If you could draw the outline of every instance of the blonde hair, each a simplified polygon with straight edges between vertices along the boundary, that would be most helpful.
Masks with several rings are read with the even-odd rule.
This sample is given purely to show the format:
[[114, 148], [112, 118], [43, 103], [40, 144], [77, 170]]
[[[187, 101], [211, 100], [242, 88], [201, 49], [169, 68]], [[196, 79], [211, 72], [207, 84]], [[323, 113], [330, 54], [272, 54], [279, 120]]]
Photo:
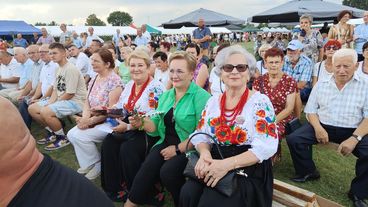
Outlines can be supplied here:
[[188, 68], [189, 71], [194, 72], [194, 71], [197, 66], [197, 62], [196, 57], [189, 53], [184, 51], [177, 51], [171, 54], [170, 55], [169, 60], [169, 64], [174, 60], [185, 60], [187, 62]]
[[150, 67], [151, 61], [150, 57], [149, 57], [148, 53], [142, 50], [134, 50], [130, 55], [128, 59], [128, 65], [130, 65], [131, 58], [132, 59], [134, 58], [139, 59], [143, 59], [145, 63], [148, 66], [146, 67]]
[[269, 44], [267, 42], [266, 44], [263, 44], [259, 47], [258, 52], [259, 55], [261, 50], [265, 50], [266, 49], [267, 50], [273, 47]]

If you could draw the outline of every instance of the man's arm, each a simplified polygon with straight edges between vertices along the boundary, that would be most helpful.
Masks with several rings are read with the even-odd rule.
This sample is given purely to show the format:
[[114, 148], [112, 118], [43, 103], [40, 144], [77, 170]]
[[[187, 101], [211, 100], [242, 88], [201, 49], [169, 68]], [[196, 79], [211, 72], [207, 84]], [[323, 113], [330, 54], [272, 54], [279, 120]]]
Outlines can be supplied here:
[[0, 83], [18, 83], [20, 78], [21, 77], [12, 77], [8, 78], [0, 78]]
[[64, 93], [60, 98], [59, 100], [69, 100], [73, 98], [75, 94]]

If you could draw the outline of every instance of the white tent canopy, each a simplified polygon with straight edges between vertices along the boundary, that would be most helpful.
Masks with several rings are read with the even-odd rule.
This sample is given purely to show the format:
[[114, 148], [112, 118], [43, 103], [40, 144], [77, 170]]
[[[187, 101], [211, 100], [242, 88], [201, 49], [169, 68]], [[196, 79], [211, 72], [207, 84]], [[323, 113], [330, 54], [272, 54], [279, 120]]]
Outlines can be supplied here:
[[[94, 34], [95, 34], [99, 36], [110, 36], [114, 34], [115, 34], [117, 29], [120, 29], [121, 33], [121, 34], [136, 35], [136, 29], [133, 28], [128, 26], [93, 26], [94, 30]], [[46, 29], [51, 36], [55, 37], [59, 37], [62, 31], [61, 30], [58, 26], [36, 26], [37, 29], [46, 28]], [[67, 30], [70, 31], [74, 31], [78, 33], [76, 34], [79, 34], [83, 32], [87, 32], [90, 26], [67, 26]]]
[[[162, 27], [157, 27], [158, 30], [162, 31], [162, 34], [169, 34], [167, 35], [174, 34], [192, 34], [193, 32], [197, 27], [186, 27], [184, 26], [178, 29], [166, 29]], [[231, 33], [231, 31], [224, 27], [209, 27], [209, 28], [213, 34], [222, 33]]]
[[282, 28], [279, 27], [277, 28], [270, 28], [264, 27], [260, 29], [264, 32], [269, 32], [276, 33], [274, 32], [287, 33], [291, 31], [284, 27]]

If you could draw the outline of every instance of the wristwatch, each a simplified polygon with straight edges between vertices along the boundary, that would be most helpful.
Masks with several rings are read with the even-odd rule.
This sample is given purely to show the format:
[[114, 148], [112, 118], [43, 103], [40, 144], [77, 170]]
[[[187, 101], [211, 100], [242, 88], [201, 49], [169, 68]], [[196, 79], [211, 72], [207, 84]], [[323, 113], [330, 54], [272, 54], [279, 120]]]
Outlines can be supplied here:
[[176, 153], [176, 155], [180, 155], [181, 154], [181, 150], [180, 152], [178, 145], [175, 145]]
[[355, 138], [358, 140], [359, 143], [362, 139], [362, 136], [361, 136], [354, 134], [351, 136]]

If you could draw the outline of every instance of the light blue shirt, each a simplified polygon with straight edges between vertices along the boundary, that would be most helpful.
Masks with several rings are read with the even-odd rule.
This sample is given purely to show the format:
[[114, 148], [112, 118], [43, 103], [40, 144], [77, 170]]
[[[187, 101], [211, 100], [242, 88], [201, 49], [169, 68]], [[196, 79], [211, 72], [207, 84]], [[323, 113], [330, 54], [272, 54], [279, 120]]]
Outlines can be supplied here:
[[363, 53], [362, 48], [365, 42], [366, 43], [368, 40], [368, 24], [363, 23], [363, 24], [358, 25], [354, 30], [354, 36], [358, 37], [357, 38], [354, 42], [355, 42], [355, 49], [358, 54], [362, 54]]
[[72, 38], [73, 42], [74, 45], [78, 48], [82, 48], [83, 46], [82, 40], [78, 37], [76, 38]]
[[295, 81], [299, 82], [301, 81], [310, 82], [312, 77], [313, 67], [312, 60], [307, 57], [301, 54], [298, 62], [294, 68], [293, 69], [292, 64], [287, 56], [285, 56], [284, 60], [284, 64], [282, 70], [284, 72], [288, 75], [294, 78]]
[[26, 59], [28, 60], [23, 64], [21, 64], [19, 68], [20, 72], [19, 87], [19, 88], [23, 88], [26, 84], [27, 82], [31, 80], [31, 78], [32, 70], [34, 62], [30, 59]]
[[142, 36], [141, 37], [137, 36], [135, 39], [134, 43], [138, 46], [145, 45], [149, 44], [148, 43], [148, 41], [146, 37]]

